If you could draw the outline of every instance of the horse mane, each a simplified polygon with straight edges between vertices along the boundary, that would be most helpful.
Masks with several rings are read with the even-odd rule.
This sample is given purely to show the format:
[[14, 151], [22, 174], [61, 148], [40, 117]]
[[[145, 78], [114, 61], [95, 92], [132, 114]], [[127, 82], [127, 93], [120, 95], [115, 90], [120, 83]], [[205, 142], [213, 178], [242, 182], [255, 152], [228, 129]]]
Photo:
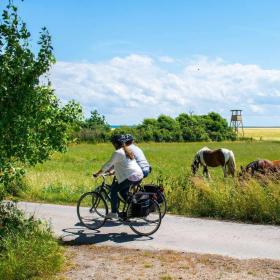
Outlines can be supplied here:
[[235, 171], [236, 167], [235, 157], [233, 151], [225, 149], [223, 150], [227, 150], [229, 154], [229, 168], [232, 175], [234, 176]]

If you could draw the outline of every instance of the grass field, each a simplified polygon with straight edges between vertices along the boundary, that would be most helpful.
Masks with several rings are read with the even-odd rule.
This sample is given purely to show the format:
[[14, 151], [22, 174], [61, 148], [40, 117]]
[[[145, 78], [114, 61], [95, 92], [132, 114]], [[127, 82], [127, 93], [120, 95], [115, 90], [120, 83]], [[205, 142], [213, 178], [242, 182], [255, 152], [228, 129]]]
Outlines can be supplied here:
[[244, 131], [244, 136], [250, 138], [252, 138], [256, 140], [271, 140], [280, 141], [280, 128], [245, 128]]
[[[213, 179], [209, 180], [202, 178], [202, 169], [196, 177], [192, 176], [190, 166], [195, 152], [205, 145], [211, 148], [225, 147], [234, 150], [238, 167], [258, 158], [280, 159], [280, 142], [248, 142], [200, 143], [146, 143], [140, 145], [153, 167], [153, 172], [144, 182], [157, 182], [159, 178], [163, 181], [168, 199], [169, 211], [175, 213], [196, 216], [207, 216], [266, 223], [275, 223], [280, 224], [280, 186], [277, 181], [270, 181], [263, 178], [259, 180], [253, 179], [243, 180], [228, 178], [224, 179], [221, 168], [209, 169]], [[69, 147], [69, 151], [64, 154], [54, 154], [51, 160], [28, 170], [26, 180], [29, 188], [23, 195], [23, 199], [45, 201], [59, 203], [70, 203], [74, 204], [82, 193], [94, 188], [99, 182], [91, 179], [92, 172], [98, 170], [101, 164], [105, 162], [113, 151], [111, 144], [80, 144]]]

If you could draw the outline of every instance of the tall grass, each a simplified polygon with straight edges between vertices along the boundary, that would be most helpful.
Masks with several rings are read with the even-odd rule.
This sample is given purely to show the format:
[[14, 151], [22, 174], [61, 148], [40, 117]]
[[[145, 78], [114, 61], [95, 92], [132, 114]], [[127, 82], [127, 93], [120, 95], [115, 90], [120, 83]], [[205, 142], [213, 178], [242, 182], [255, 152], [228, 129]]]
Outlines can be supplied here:
[[11, 280], [40, 279], [53, 279], [54, 275], [60, 270], [64, 259], [62, 250], [55, 239], [53, 237], [51, 231], [48, 226], [31, 218], [24, 217], [23, 213], [12, 204], [1, 204], [0, 207], [0, 262], [0, 279]]
[[268, 180], [264, 184], [257, 179], [252, 178], [245, 181], [236, 179], [234, 180], [231, 179], [219, 180], [215, 182], [207, 180], [201, 177], [194, 177], [185, 181], [181, 180], [177, 181], [175, 178], [172, 182], [173, 187], [167, 193], [170, 210], [171, 212], [181, 214], [193, 216], [212, 217], [217, 217], [225, 219], [244, 221], [248, 221], [260, 223], [280, 224], [280, 186], [272, 180]]
[[[144, 183], [157, 183], [160, 179], [165, 187], [168, 201], [168, 210], [173, 213], [195, 216], [217, 217], [229, 219], [250, 221], [255, 222], [280, 224], [280, 186], [276, 180], [267, 180], [263, 178], [249, 178], [241, 180], [229, 178], [224, 179], [221, 168], [210, 169], [212, 179], [208, 180], [202, 177], [201, 169], [196, 177], [192, 176], [190, 166], [195, 152], [205, 145], [211, 148], [225, 147], [234, 151], [238, 168], [257, 158], [280, 159], [280, 142], [236, 142], [208, 143], [146, 143], [140, 145], [153, 167], [153, 171]], [[28, 170], [26, 182], [29, 187], [23, 195], [24, 199], [45, 201], [59, 203], [69, 203], [74, 204], [82, 193], [94, 188], [100, 181], [92, 181], [92, 172], [98, 170], [103, 163], [107, 160], [113, 151], [113, 147], [109, 144], [80, 144], [71, 146], [66, 154], [55, 154], [51, 160]]]

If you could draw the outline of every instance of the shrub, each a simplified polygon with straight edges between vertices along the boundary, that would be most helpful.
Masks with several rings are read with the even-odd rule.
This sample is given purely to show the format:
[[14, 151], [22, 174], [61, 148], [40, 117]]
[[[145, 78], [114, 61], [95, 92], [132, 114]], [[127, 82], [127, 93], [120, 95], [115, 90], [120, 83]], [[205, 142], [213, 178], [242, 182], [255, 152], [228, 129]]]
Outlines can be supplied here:
[[108, 130], [108, 125], [104, 117], [98, 114], [97, 111], [94, 111], [91, 118], [85, 121], [85, 122], [82, 126], [83, 128], [73, 136], [76, 137], [81, 141], [85, 141], [95, 143], [105, 142], [109, 140], [111, 135], [116, 133], [121, 134], [129, 133], [134, 135], [137, 142], [147, 142], [151, 141], [160, 142], [178, 142], [213, 141], [234, 140], [236, 139], [236, 135], [228, 125], [226, 120], [222, 118], [219, 114], [212, 112], [207, 115], [190, 115], [183, 113], [174, 119], [171, 117], [164, 115], [160, 115], [157, 119], [147, 118], [149, 119], [144, 119], [142, 123], [136, 126], [122, 126], [112, 131]]

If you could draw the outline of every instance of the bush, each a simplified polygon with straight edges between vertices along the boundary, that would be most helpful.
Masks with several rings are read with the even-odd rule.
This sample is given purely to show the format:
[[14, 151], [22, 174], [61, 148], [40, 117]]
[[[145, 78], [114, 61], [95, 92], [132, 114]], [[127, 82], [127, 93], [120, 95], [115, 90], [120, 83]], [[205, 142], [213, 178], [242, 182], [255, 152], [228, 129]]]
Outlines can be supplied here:
[[63, 257], [62, 250], [59, 246], [56, 240], [52, 237], [52, 233], [49, 227], [43, 223], [34, 219], [33, 217], [27, 218], [24, 215], [14, 204], [10, 203], [4, 204], [3, 202], [0, 206], [0, 279], [11, 280], [15, 279], [19, 280], [24, 279], [41, 278], [46, 279], [59, 271], [63, 262]]
[[158, 142], [179, 142], [212, 141], [235, 140], [237, 136], [228, 125], [226, 120], [222, 118], [219, 114], [212, 112], [207, 115], [190, 115], [183, 113], [174, 119], [165, 115], [161, 115], [156, 119], [148, 118], [150, 119], [144, 119], [142, 123], [136, 126], [131, 127], [127, 126], [122, 126], [112, 131], [113, 130], [108, 129], [108, 125], [105, 120], [104, 116], [100, 116], [96, 111], [92, 112], [93, 116], [85, 122], [82, 129], [77, 133], [75, 135], [79, 140], [88, 142], [97, 143], [109, 141], [111, 135], [116, 133], [121, 134], [129, 133], [134, 135], [137, 142], [147, 142], [151, 141]]
[[83, 128], [79, 131], [74, 133], [72, 137], [79, 140], [79, 142], [83, 142], [96, 143], [101, 143], [109, 141], [109, 136], [108, 131], [105, 130], [100, 128], [95, 129]]

